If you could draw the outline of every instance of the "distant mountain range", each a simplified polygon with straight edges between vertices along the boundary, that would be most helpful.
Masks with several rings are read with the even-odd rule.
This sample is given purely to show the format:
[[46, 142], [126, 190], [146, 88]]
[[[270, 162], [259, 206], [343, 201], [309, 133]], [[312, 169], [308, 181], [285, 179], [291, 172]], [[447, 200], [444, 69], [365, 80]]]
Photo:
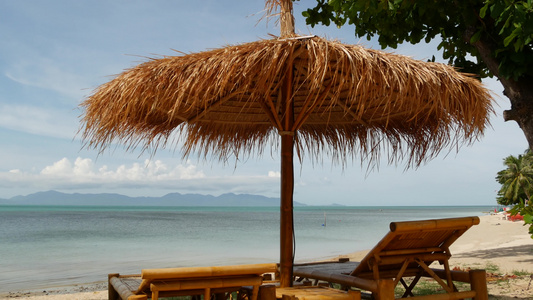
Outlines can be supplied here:
[[[172, 193], [159, 197], [131, 197], [119, 194], [106, 193], [94, 194], [82, 194], [78, 193], [70, 194], [53, 191], [45, 191], [32, 194], [25, 196], [16, 196], [9, 199], [0, 199], [0, 204], [23, 205], [78, 205], [101, 206], [279, 206], [280, 202], [279, 198], [273, 198], [257, 195], [228, 193], [217, 196], [198, 194], [188, 194]], [[305, 204], [294, 202], [294, 206], [305, 206]]]

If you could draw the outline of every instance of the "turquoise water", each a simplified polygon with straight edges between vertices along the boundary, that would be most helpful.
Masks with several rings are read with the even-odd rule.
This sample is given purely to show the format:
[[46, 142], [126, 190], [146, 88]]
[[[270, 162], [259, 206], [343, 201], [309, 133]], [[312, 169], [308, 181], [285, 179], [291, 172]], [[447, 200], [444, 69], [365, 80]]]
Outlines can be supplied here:
[[[68, 206], [0, 206], [0, 292], [35, 289], [106, 280], [108, 273], [138, 273], [144, 268], [219, 265], [274, 262], [279, 261], [279, 208], [275, 207], [90, 207]], [[463, 207], [295, 207], [296, 263], [334, 256], [371, 248], [388, 230], [389, 222], [396, 221], [481, 215], [494, 208], [490, 206], [471, 206]]]

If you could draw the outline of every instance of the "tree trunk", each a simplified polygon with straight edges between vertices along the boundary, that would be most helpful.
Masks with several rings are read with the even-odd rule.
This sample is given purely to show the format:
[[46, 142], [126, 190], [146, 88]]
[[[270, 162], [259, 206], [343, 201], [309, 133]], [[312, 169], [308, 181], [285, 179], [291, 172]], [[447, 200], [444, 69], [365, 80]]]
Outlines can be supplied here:
[[[508, 121], [512, 120], [516, 121], [524, 133], [528, 143], [529, 149], [533, 150], [533, 78], [526, 76], [520, 77], [518, 81], [502, 76], [499, 71], [499, 66], [500, 62], [494, 57], [495, 47], [488, 39], [481, 39], [472, 44], [478, 51], [483, 61], [487, 66], [491, 73], [496, 76], [504, 88], [504, 95], [508, 97], [511, 103], [511, 109], [504, 111], [503, 116], [504, 120]], [[474, 28], [465, 32], [465, 40], [470, 41], [471, 36], [475, 32]]]
[[504, 93], [510, 100], [512, 109], [504, 111], [503, 116], [505, 121], [515, 120], [516, 121], [524, 133], [529, 145], [529, 149], [533, 151], [533, 81], [526, 77], [512, 86], [506, 86], [503, 81]]

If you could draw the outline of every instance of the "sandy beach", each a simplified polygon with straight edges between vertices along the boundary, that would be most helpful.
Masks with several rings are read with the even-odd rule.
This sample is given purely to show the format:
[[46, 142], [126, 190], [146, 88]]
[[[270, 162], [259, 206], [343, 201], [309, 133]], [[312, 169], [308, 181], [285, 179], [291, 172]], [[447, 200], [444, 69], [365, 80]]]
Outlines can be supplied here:
[[[486, 269], [488, 274], [488, 283], [490, 299], [533, 299], [533, 258], [533, 241], [527, 232], [527, 227], [523, 227], [523, 221], [512, 222], [504, 219], [501, 215], [489, 215], [481, 217], [481, 223], [465, 233], [450, 249], [453, 256], [450, 261], [451, 268], [470, 269]], [[45, 290], [33, 291], [15, 291], [8, 293], [0, 294], [1, 299], [54, 300], [64, 300], [71, 299], [88, 300], [107, 299], [107, 283], [103, 281], [94, 283], [81, 283], [75, 286], [53, 287]], [[345, 255], [353, 261], [358, 261], [365, 255], [366, 250]]]

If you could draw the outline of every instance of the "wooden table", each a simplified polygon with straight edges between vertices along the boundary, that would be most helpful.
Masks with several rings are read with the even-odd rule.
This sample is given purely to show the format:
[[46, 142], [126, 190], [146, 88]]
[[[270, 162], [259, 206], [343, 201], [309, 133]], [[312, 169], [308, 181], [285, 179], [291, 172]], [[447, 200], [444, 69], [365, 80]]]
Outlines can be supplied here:
[[324, 287], [316, 286], [295, 286], [297, 287], [276, 288], [276, 298], [279, 299], [285, 298], [286, 299], [311, 300], [361, 300], [361, 295], [360, 291], [350, 291], [346, 292], [341, 290]]

